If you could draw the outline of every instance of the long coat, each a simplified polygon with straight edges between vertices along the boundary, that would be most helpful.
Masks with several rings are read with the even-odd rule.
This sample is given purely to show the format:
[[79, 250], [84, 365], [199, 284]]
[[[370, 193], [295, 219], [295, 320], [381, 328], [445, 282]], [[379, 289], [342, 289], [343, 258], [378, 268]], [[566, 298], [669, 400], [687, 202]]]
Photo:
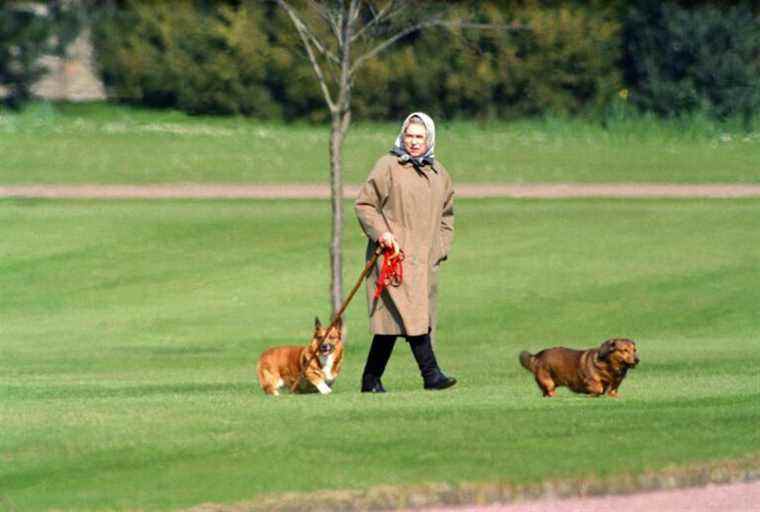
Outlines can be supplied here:
[[416, 166], [410, 161], [403, 162], [397, 155], [390, 154], [380, 158], [370, 173], [367, 182], [362, 186], [355, 204], [355, 211], [361, 226], [369, 239], [366, 256], [368, 262], [377, 246], [377, 241], [384, 232], [392, 232], [404, 253], [402, 284], [397, 287], [389, 286], [376, 301], [373, 297], [380, 270], [380, 260], [366, 280], [371, 332], [377, 334], [413, 336], [434, 333], [436, 320], [437, 275], [441, 262], [447, 258], [453, 239], [454, 230], [453, 187], [451, 178], [445, 168], [437, 161], [431, 165]]

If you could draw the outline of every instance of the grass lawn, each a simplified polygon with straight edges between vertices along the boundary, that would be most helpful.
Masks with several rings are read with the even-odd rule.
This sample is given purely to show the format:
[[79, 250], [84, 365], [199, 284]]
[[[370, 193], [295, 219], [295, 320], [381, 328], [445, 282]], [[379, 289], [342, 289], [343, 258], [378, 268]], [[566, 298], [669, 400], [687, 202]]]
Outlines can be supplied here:
[[[552, 478], [602, 477], [759, 455], [760, 387], [758, 234], [760, 230], [760, 201], [684, 200], [459, 200], [455, 249], [443, 271], [440, 294], [439, 361], [461, 384], [445, 393], [424, 392], [408, 348], [400, 340], [384, 381], [390, 392], [380, 397], [359, 394], [358, 383], [368, 340], [364, 299], [361, 293], [348, 310], [349, 343], [344, 370], [333, 395], [265, 397], [255, 382], [255, 358], [268, 345], [307, 342], [315, 315], [327, 317], [329, 210], [327, 201], [70, 201], [0, 200], [0, 319], [0, 497], [18, 510], [172, 510], [205, 502], [236, 503], [271, 493], [443, 482], [537, 482]], [[612, 335], [637, 339], [642, 363], [621, 386], [621, 399], [591, 399], [562, 391], [556, 399], [542, 399], [529, 374], [517, 364], [516, 353], [558, 344], [589, 348]], [[353, 219], [347, 223], [346, 281], [351, 284], [362, 268], [363, 242]]]
[[[328, 127], [259, 121], [236, 118], [191, 117], [175, 112], [142, 110], [98, 104], [41, 104], [33, 105], [20, 115], [0, 111], [0, 184], [79, 183], [118, 184], [177, 183], [326, 183], [328, 179]], [[479, 123], [438, 119], [437, 154], [458, 182], [562, 182], [759, 183], [760, 132], [745, 133], [727, 126], [714, 125], [698, 120], [668, 123], [644, 118], [613, 123], [606, 129], [585, 121], [558, 120]], [[390, 148], [399, 128], [397, 123], [354, 123], [345, 145], [345, 183], [362, 183], [375, 160]]]

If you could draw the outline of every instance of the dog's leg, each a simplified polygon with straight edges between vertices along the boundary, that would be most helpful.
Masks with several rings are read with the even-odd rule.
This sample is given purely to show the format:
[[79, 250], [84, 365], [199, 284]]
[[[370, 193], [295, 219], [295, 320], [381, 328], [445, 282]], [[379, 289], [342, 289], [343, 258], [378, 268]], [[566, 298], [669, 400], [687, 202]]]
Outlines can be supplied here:
[[265, 394], [275, 396], [279, 395], [278, 388], [281, 382], [280, 376], [275, 375], [267, 369], [259, 368], [258, 374], [261, 387]]
[[316, 372], [307, 371], [305, 376], [308, 381], [322, 394], [328, 394], [332, 392], [331, 388], [327, 385], [323, 377], [320, 373]]
[[589, 395], [593, 397], [597, 397], [602, 395], [606, 392], [604, 386], [599, 380], [588, 380], [586, 383], [586, 389]]
[[275, 396], [279, 395], [278, 387], [270, 382], [269, 382], [262, 384], [262, 388], [266, 395], [271, 395]]
[[556, 385], [551, 377], [548, 372], [544, 371], [542, 368], [538, 368], [534, 374], [535, 380], [538, 386], [541, 390], [544, 397], [552, 397], [556, 395], [555, 388], [556, 390]]
[[331, 388], [326, 384], [324, 380], [319, 380], [316, 382], [314, 382], [314, 384], [317, 388], [321, 394], [328, 394], [332, 392]]
[[543, 380], [536, 376], [536, 381], [543, 394], [544, 397], [553, 397], [557, 394], [555, 391], [556, 387], [553, 381], [550, 379]]

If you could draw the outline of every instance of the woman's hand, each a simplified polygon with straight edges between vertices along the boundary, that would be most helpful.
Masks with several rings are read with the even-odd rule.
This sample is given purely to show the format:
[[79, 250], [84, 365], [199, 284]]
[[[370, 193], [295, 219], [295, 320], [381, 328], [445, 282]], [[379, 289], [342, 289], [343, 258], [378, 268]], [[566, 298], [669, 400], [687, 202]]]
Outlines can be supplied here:
[[393, 251], [393, 256], [399, 255], [399, 246], [393, 234], [389, 232], [385, 232], [379, 237], [378, 242], [382, 248], [391, 248]]

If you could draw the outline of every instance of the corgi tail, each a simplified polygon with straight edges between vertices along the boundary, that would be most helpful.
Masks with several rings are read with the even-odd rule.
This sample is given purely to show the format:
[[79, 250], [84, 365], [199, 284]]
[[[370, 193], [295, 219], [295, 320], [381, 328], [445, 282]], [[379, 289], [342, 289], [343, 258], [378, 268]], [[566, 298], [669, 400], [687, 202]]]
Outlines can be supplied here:
[[536, 363], [536, 359], [535, 356], [526, 351], [522, 351], [519, 355], [519, 361], [522, 366], [530, 372], [534, 372]]

